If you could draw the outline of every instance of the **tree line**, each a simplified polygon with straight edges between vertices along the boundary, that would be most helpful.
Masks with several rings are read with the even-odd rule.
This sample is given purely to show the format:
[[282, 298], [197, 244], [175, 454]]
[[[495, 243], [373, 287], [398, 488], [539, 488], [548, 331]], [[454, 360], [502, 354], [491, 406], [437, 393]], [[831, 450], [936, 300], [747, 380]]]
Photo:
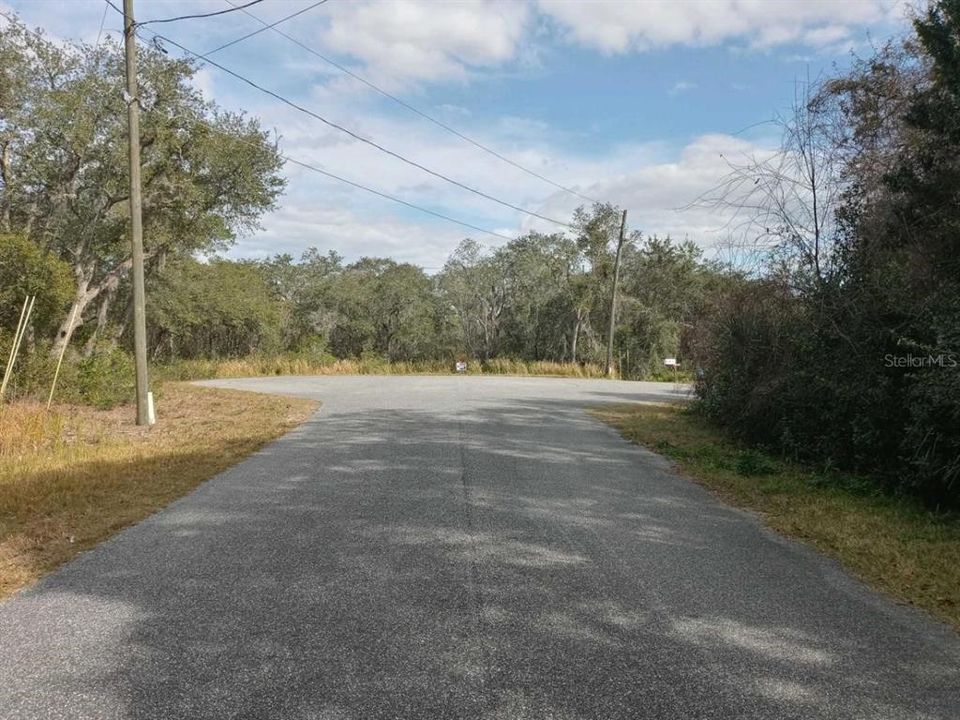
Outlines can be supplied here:
[[[431, 277], [419, 267], [385, 258], [364, 258], [348, 264], [336, 253], [310, 249], [297, 259], [284, 253], [263, 261], [197, 260], [184, 255], [154, 275], [149, 287], [149, 348], [156, 359], [241, 356], [261, 352], [292, 352], [334, 358], [380, 357], [392, 362], [465, 358], [480, 362], [501, 358], [564, 363], [603, 362], [611, 296], [611, 235], [617, 232], [618, 210], [609, 204], [576, 213], [577, 237], [531, 233], [489, 251], [468, 238], [459, 244], [440, 271]], [[624, 376], [643, 377], [661, 368], [664, 356], [678, 354], [686, 327], [692, 325], [709, 293], [733, 276], [703, 259], [696, 245], [634, 234], [623, 256], [615, 341], [619, 370]]]

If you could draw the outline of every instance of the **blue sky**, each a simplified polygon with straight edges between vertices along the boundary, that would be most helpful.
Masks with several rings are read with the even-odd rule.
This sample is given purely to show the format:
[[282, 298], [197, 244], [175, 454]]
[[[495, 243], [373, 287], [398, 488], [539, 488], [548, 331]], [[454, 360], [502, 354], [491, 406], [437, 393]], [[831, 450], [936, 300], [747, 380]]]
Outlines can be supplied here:
[[[709, 249], [725, 238], [725, 218], [705, 208], [678, 210], [718, 183], [727, 168], [723, 159], [761, 153], [776, 145], [776, 130], [767, 121], [790, 106], [797, 82], [831, 73], [849, 64], [851, 53], [869, 54], [871, 47], [906, 31], [908, 7], [897, 0], [697, 0], [446, 2], [439, 0], [330, 0], [278, 28], [454, 128], [558, 183], [628, 208], [632, 228], [694, 240]], [[511, 167], [382, 97], [269, 29], [213, 56], [220, 63], [443, 174], [541, 214], [565, 220], [582, 200]], [[468, 234], [491, 246], [503, 242], [399, 206], [289, 165], [289, 189], [278, 210], [263, 218], [263, 230], [239, 239], [231, 256], [260, 257], [278, 252], [297, 254], [309, 246], [337, 250], [351, 260], [364, 255], [387, 255], [432, 269], [439, 267], [460, 239]], [[531, 229], [550, 231], [558, 228], [479, 198], [392, 159], [208, 67], [197, 73], [196, 84], [222, 107], [250, 112], [279, 133], [284, 153], [412, 202], [509, 236]], [[101, 0], [0, 0], [0, 7], [64, 40], [96, 41], [105, 5]], [[194, 51], [203, 52], [263, 26], [240, 11], [217, 17], [150, 26]], [[230, 8], [228, 0], [136, 0], [138, 21]], [[248, 11], [268, 23], [312, 4], [316, 0], [265, 0]], [[106, 16], [104, 37], [117, 39], [120, 19], [111, 9]]]

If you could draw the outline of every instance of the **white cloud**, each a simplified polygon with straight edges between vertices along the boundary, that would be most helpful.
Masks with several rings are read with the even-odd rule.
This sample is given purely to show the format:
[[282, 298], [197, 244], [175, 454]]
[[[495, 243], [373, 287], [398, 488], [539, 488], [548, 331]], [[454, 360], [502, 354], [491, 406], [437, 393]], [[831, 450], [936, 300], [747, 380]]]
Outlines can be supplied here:
[[202, 93], [205, 98], [210, 99], [214, 97], [214, 77], [213, 72], [208, 68], [202, 67], [195, 72], [192, 79], [193, 85]]
[[472, 114], [469, 109], [458, 105], [450, 104], [440, 104], [436, 109], [440, 114], [452, 117], [468, 117]]
[[457, 3], [428, 0], [359, 1], [340, 5], [335, 12], [308, 14], [299, 19], [295, 34], [303, 40], [354, 59], [369, 78], [396, 90], [423, 82], [466, 81], [474, 74], [510, 66], [536, 67], [540, 62], [540, 48], [549, 36], [606, 53], [640, 52], [677, 45], [696, 46], [731, 44], [737, 47], [764, 49], [786, 44], [797, 44], [815, 49], [835, 49], [863, 36], [866, 29], [902, 20], [906, 0], [798, 0], [793, 2], [765, 0], [649, 0], [639, 2], [600, 0], [577, 2], [570, 0], [463, 0]]
[[902, 15], [902, 4], [896, 0], [805, 0], [801, 2], [773, 2], [769, 0], [650, 0], [629, 3], [616, 0], [596, 0], [579, 4], [568, 0], [538, 0], [541, 11], [553, 19], [571, 41], [609, 54], [648, 50], [678, 45], [706, 46], [731, 41], [757, 48], [766, 48], [787, 43], [803, 43], [816, 47], [835, 43], [849, 34], [852, 28], [887, 22]]
[[458, 3], [393, 0], [389, 2], [356, 2], [339, 5], [337, 13], [329, 13], [329, 23], [320, 33], [324, 46], [361, 60], [375, 79], [396, 84], [411, 80], [465, 80], [469, 69], [494, 67], [514, 59], [525, 30], [530, 8], [524, 3], [487, 0], [468, 0]]
[[852, 31], [849, 27], [841, 25], [826, 25], [814, 28], [805, 32], [803, 36], [804, 42], [807, 44], [820, 47], [845, 42], [849, 37]]
[[334, 250], [346, 256], [349, 262], [364, 256], [387, 256], [401, 262], [412, 262], [426, 267], [431, 271], [439, 269], [450, 250], [464, 237], [470, 234], [469, 229], [458, 230], [456, 225], [427, 225], [404, 220], [381, 211], [375, 216], [354, 207], [350, 203], [318, 204], [302, 199], [292, 199], [284, 204], [284, 208], [264, 220], [264, 231], [253, 237], [242, 239], [229, 255], [240, 257], [266, 257], [281, 253], [289, 253], [296, 256], [312, 246], [324, 251]]
[[[726, 211], [695, 205], [696, 200], [717, 187], [722, 179], [730, 170], [730, 162], [736, 163], [750, 157], [769, 153], [772, 143], [760, 139], [749, 140], [724, 134], [705, 134], [694, 139], [665, 159], [661, 156], [631, 166], [619, 173], [611, 161], [605, 179], [585, 187], [585, 194], [601, 198], [627, 209], [631, 227], [642, 230], [646, 235], [670, 235], [675, 238], [688, 238], [706, 249], [725, 239], [730, 218]], [[558, 192], [544, 206], [545, 212], [569, 215], [578, 203]]]
[[696, 83], [688, 81], [678, 81], [672, 86], [668, 92], [669, 96], [673, 97], [694, 89], [698, 86]]
[[[466, 81], [479, 73], [538, 67], [543, 44], [559, 40], [607, 53], [641, 52], [678, 45], [701, 46], [728, 44], [738, 48], [765, 49], [792, 43], [816, 50], [833, 50], [852, 46], [868, 29], [891, 25], [903, 17], [906, 0], [798, 0], [794, 1], [750, 0], [646, 0], [639, 2], [600, 0], [577, 2], [570, 0], [463, 0], [459, 2], [435, 2], [431, 0], [357, 0], [331, 11], [305, 14], [290, 31], [307, 44], [351, 58], [361, 72], [375, 82], [394, 90], [415, 87], [424, 82]], [[359, 89], [348, 81], [343, 85]]]

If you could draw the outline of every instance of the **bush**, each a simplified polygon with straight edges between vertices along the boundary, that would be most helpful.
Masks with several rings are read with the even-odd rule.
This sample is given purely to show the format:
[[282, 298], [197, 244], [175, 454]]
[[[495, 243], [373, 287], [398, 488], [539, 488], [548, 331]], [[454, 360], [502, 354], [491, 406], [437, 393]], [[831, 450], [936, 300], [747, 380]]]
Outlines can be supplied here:
[[[9, 400], [24, 399], [46, 400], [54, 372], [56, 361], [50, 358], [45, 345], [38, 345], [32, 352], [22, 347], [16, 359], [5, 397]], [[0, 342], [0, 377], [4, 371], [9, 358], [11, 338], [5, 338], [7, 342]]]
[[956, 502], [960, 493], [960, 369], [934, 367], [912, 375], [906, 406], [909, 413], [905, 422], [901, 444], [904, 466], [902, 481], [912, 490], [937, 498], [953, 497]]
[[776, 466], [772, 463], [761, 453], [751, 450], [746, 450], [739, 453], [736, 464], [736, 473], [745, 477], [757, 477], [775, 474], [777, 470]]
[[106, 409], [130, 402], [135, 399], [135, 365], [130, 355], [117, 347], [107, 350], [101, 350], [75, 364], [73, 382], [64, 387], [64, 396], [69, 396], [72, 391], [77, 403], [91, 405], [99, 408]]
[[732, 295], [711, 317], [709, 339], [701, 359], [705, 372], [696, 385], [700, 409], [740, 441], [824, 468], [871, 474], [878, 486], [919, 496], [934, 504], [960, 505], [960, 372], [938, 367], [920, 371], [888, 366], [883, 359], [890, 354], [902, 354], [872, 318], [851, 314], [839, 303], [834, 303], [829, 287], [812, 297], [794, 297], [784, 286], [758, 281]]
[[[66, 357], [61, 368], [54, 399], [58, 403], [87, 405], [107, 409], [133, 401], [135, 397], [135, 372], [133, 360], [128, 354], [119, 348], [100, 349], [88, 358]], [[40, 344], [31, 353], [22, 350], [16, 362], [6, 398], [10, 400], [23, 399], [46, 403], [56, 368], [56, 359], [50, 356], [48, 346]], [[0, 353], [4, 352], [4, 347], [0, 346]], [[4, 353], [4, 363], [7, 357]]]

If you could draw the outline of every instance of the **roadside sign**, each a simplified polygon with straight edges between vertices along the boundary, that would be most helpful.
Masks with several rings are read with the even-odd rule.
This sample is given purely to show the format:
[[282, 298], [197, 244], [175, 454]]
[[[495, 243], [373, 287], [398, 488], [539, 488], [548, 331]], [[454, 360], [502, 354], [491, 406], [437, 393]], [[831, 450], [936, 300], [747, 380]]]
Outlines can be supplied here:
[[677, 358], [665, 358], [663, 364], [666, 366], [675, 366], [679, 365], [679, 364], [676, 359]]

